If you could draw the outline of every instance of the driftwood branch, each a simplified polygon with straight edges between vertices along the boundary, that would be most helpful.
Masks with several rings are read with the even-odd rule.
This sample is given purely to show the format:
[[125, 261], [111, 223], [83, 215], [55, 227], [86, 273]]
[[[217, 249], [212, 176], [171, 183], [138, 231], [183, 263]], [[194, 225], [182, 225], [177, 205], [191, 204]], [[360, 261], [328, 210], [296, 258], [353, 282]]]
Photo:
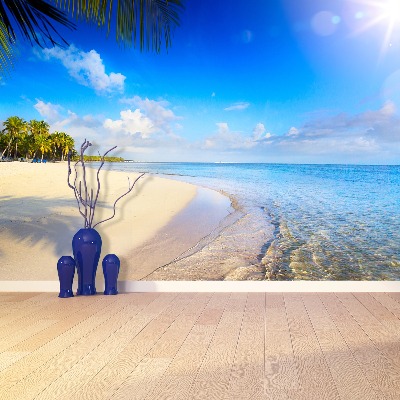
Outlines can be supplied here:
[[[117, 202], [131, 191], [137, 182], [145, 173], [141, 174], [130, 186], [130, 181], [128, 176], [128, 191], [116, 199], [113, 206], [113, 214], [111, 217], [101, 221], [92, 226], [95, 212], [95, 209], [99, 195], [100, 189], [100, 176], [99, 178], [100, 171], [104, 164], [106, 155], [118, 146], [115, 146], [105, 152], [101, 158], [101, 162], [96, 175], [97, 185], [96, 196], [91, 188], [89, 194], [86, 177], [86, 166], [84, 160], [84, 153], [92, 144], [85, 139], [81, 147], [79, 160], [74, 165], [75, 177], [72, 185], [70, 181], [70, 176], [72, 173], [70, 164], [71, 162], [71, 152], [68, 153], [68, 175], [67, 182], [69, 187], [73, 190], [78, 206], [78, 210], [84, 219], [84, 228], [91, 228], [111, 219], [115, 216]], [[82, 180], [78, 180], [78, 174], [77, 167], [79, 163], [82, 168]]]
[[72, 172], [71, 173], [70, 162], [71, 152], [69, 152], [68, 155], [68, 180], [67, 178], [68, 185], [72, 190], [73, 188], [74, 193], [78, 206], [78, 210], [81, 215], [85, 218], [85, 216], [83, 212], [81, 210], [80, 203], [81, 205], [79, 198], [76, 187], [77, 174], [76, 167], [76, 163], [74, 166], [75, 174], [74, 185], [71, 185], [70, 182], [70, 176]]
[[137, 177], [131, 186], [130, 185], [129, 176], [128, 179], [128, 191], [126, 192], [115, 200], [113, 207], [113, 215], [110, 217], [97, 223], [93, 226], [93, 228], [98, 225], [111, 219], [115, 216], [116, 210], [116, 205], [118, 201], [130, 192], [131, 192], [133, 188], [137, 182], [141, 177], [145, 175], [145, 173], [142, 173]]
[[114, 147], [105, 152], [101, 158], [101, 163], [99, 167], [96, 175], [97, 183], [97, 190], [95, 199], [93, 205], [93, 212], [90, 221], [89, 220], [90, 225], [92, 225], [94, 216], [94, 209], [98, 199], [98, 197], [100, 190], [100, 182], [99, 175], [100, 171], [103, 166], [105, 161], [105, 157], [110, 151], [114, 150], [117, 146], [114, 146]]

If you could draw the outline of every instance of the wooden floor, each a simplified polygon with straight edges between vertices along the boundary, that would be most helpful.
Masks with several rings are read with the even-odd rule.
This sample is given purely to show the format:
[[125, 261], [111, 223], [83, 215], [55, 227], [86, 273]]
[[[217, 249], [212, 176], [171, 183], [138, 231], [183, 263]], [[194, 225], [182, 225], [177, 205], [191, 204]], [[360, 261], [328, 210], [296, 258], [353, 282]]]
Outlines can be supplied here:
[[62, 299], [51, 293], [0, 293], [0, 399], [44, 399], [208, 399], [241, 399], [302, 400], [347, 399], [351, 400], [400, 399], [400, 293], [266, 293], [136, 293], [107, 296], [100, 295]]

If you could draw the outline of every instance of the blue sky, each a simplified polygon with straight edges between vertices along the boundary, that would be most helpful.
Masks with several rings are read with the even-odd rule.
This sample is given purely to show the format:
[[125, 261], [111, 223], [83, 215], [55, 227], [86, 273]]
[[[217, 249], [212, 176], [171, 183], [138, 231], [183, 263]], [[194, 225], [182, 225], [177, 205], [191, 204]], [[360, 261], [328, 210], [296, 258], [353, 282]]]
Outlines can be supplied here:
[[76, 32], [64, 32], [71, 46], [65, 49], [55, 48], [42, 50], [20, 42], [13, 70], [0, 80], [0, 121], [12, 115], [18, 115], [26, 119], [45, 119], [53, 130], [68, 132], [79, 143], [86, 138], [104, 149], [118, 144], [118, 155], [141, 161], [191, 161], [398, 164], [400, 160], [400, 10], [396, 0], [328, 0], [274, 1], [252, 0], [248, 2], [203, 0], [187, 2], [180, 26], [176, 29], [171, 49], [158, 55], [125, 48], [116, 43], [112, 34], [107, 38], [104, 32], [80, 23]]

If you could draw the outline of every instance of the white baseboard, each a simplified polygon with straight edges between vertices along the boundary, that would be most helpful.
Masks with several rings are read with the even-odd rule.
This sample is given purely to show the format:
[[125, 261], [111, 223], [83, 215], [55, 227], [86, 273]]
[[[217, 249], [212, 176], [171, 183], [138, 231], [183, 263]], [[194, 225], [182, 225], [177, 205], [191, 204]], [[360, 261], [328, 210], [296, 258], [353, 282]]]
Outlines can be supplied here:
[[[265, 281], [122, 281], [118, 283], [118, 289], [120, 293], [139, 292], [400, 292], [400, 281], [281, 281], [277, 282]], [[0, 281], [0, 292], [59, 292], [59, 281]], [[97, 289], [100, 294], [105, 287], [97, 285]]]

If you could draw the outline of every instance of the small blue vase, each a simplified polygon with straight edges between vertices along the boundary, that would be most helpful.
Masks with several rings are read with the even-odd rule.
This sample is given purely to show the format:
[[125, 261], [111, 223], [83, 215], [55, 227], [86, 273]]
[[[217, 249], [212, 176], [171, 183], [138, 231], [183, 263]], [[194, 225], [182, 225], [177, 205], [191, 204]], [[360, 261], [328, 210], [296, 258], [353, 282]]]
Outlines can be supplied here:
[[85, 228], [79, 230], [74, 236], [72, 242], [72, 247], [78, 274], [78, 284], [77, 295], [92, 295], [96, 294], [95, 279], [96, 273], [101, 251], [102, 241], [98, 232], [92, 228]]
[[70, 256], [62, 256], [57, 263], [57, 268], [60, 284], [60, 291], [58, 297], [62, 298], [66, 298], [73, 297], [72, 285], [75, 272], [75, 263], [74, 259]]
[[118, 294], [117, 285], [118, 276], [120, 267], [120, 261], [118, 257], [114, 254], [109, 254], [104, 257], [102, 264], [105, 283], [105, 288], [104, 295], [114, 295]]

